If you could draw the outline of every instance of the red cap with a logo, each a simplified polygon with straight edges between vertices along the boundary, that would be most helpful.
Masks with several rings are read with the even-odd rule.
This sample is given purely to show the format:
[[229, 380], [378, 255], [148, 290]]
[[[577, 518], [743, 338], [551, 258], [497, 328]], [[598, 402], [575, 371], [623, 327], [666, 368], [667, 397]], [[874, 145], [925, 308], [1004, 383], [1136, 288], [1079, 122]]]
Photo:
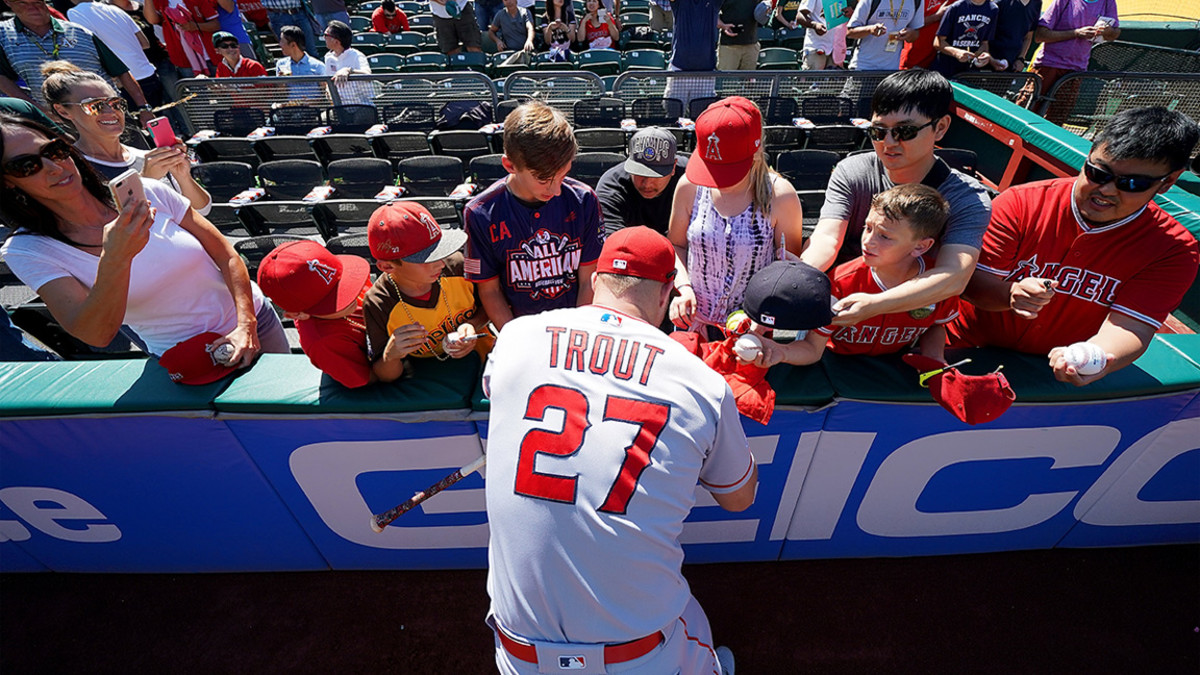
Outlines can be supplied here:
[[624, 227], [608, 237], [603, 246], [597, 265], [597, 272], [629, 276], [661, 282], [668, 282], [674, 279], [676, 273], [675, 264], [676, 257], [674, 248], [668, 239], [661, 234], [645, 226]]
[[377, 260], [400, 260], [404, 262], [424, 263], [442, 260], [457, 251], [466, 243], [467, 235], [462, 229], [443, 230], [425, 206], [415, 202], [396, 201], [378, 209], [372, 215], [368, 224], [368, 240], [372, 256]]
[[215, 332], [206, 332], [179, 343], [165, 352], [159, 359], [159, 364], [166, 369], [169, 377], [172, 381], [180, 384], [195, 385], [209, 384], [233, 372], [233, 369], [220, 362], [215, 351], [225, 336]]
[[260, 288], [283, 311], [322, 315], [335, 314], [356, 300], [369, 280], [370, 264], [362, 257], [350, 255], [334, 255], [318, 242], [306, 240], [283, 243], [267, 255], [260, 264], [257, 277]]
[[748, 174], [753, 164], [755, 154], [762, 146], [762, 121], [760, 112], [751, 100], [738, 96], [723, 99], [710, 105], [695, 121], [696, 148], [688, 163], [686, 174], [689, 181], [697, 185], [714, 188], [727, 188], [737, 184]]

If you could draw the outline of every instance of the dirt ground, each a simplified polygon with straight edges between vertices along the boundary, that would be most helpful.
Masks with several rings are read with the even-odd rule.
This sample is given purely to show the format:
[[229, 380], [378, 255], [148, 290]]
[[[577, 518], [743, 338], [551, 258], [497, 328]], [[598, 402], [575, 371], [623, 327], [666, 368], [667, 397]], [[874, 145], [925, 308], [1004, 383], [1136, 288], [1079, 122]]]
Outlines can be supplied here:
[[[686, 566], [685, 573], [710, 618], [717, 643], [731, 646], [738, 659], [738, 673], [1141, 673], [1194, 675], [1200, 671], [1200, 545], [1115, 549], [1059, 550], [899, 559], [856, 559]], [[272, 574], [152, 575], [0, 574], [0, 672], [10, 675], [29, 673], [494, 673], [491, 635], [483, 623], [487, 602], [484, 571], [440, 572], [331, 572]]]

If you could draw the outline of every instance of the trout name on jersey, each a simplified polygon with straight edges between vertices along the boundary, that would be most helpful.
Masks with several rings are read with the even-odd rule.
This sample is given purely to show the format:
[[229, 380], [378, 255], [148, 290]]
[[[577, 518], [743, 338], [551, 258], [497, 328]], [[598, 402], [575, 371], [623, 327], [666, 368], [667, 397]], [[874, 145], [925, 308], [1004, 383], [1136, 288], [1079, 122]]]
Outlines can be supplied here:
[[1039, 265], [1036, 253], [1030, 258], [1019, 262], [1014, 270], [1005, 280], [1012, 281], [1019, 281], [1029, 277], [1058, 280], [1058, 287], [1054, 290], [1058, 294], [1064, 294], [1104, 306], [1110, 306], [1113, 302], [1122, 281], [1113, 277], [1079, 267], [1063, 265], [1059, 262], [1049, 262]]
[[648, 383], [656, 358], [665, 351], [660, 347], [627, 338], [617, 338], [611, 335], [557, 326], [547, 326], [545, 330], [551, 337], [548, 367], [589, 373], [602, 376], [610, 374], [621, 380], [630, 380], [636, 377], [639, 384], [644, 386]]
[[541, 228], [530, 238], [519, 243], [519, 248], [511, 249], [507, 255], [508, 279], [510, 286], [518, 291], [528, 293], [532, 299], [554, 298], [571, 289], [576, 283], [582, 252], [582, 243], [566, 234], [555, 234]]

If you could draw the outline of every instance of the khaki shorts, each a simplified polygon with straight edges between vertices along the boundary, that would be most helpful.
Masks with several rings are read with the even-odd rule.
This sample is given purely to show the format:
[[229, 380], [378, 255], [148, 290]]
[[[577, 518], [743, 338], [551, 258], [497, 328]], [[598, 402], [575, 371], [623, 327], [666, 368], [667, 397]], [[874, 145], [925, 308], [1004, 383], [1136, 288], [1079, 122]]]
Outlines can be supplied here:
[[442, 53], [448, 53], [459, 49], [460, 45], [467, 49], [479, 49], [481, 45], [481, 34], [475, 16], [474, 3], [469, 3], [460, 13], [458, 17], [449, 19], [434, 16], [437, 45]]

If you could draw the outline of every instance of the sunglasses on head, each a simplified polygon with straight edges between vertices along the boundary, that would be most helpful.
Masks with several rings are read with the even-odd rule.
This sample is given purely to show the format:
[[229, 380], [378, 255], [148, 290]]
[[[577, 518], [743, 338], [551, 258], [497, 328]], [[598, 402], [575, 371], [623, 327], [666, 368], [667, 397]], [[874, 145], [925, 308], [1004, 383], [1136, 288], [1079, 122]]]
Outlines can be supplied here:
[[931, 120], [923, 125], [902, 125], [890, 128], [874, 125], [872, 125], [866, 128], [866, 133], [871, 140], [877, 142], [884, 141], [890, 131], [895, 140], [899, 142], [909, 141], [915, 138], [923, 128], [929, 127], [935, 124], [936, 120]]
[[107, 111], [116, 112], [127, 112], [127, 106], [125, 100], [120, 97], [106, 97], [102, 98], [91, 98], [85, 99], [77, 103], [69, 103], [63, 104], [69, 106], [78, 106], [86, 115], [95, 116]]
[[42, 146], [38, 153], [22, 155], [13, 158], [3, 164], [3, 171], [8, 175], [19, 178], [30, 177], [40, 172], [44, 166], [43, 157], [59, 163], [72, 157], [70, 145], [66, 141], [59, 139], [54, 139]]
[[1135, 176], [1121, 176], [1099, 167], [1085, 160], [1084, 169], [1085, 177], [1091, 182], [1101, 186], [1113, 181], [1118, 191], [1136, 193], [1145, 192], [1170, 176], [1170, 174], [1159, 177]]

